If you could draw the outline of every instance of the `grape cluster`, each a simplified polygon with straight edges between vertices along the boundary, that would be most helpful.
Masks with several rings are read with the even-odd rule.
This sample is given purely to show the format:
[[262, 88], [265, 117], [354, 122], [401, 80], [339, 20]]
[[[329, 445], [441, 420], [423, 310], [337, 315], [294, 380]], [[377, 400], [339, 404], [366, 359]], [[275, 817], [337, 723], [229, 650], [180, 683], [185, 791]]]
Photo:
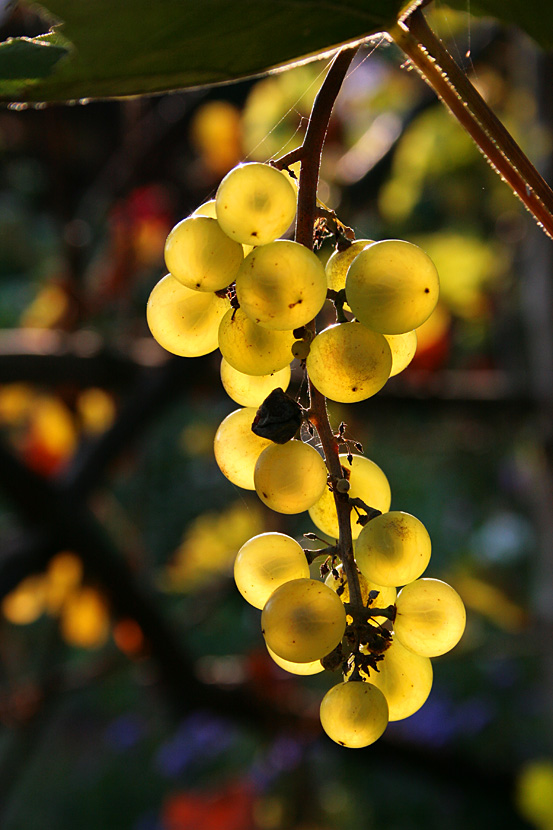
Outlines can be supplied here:
[[[332, 540], [341, 537], [335, 499], [347, 500], [354, 548], [344, 558], [343, 545], [325, 547], [320, 579], [313, 579], [309, 563], [313, 555], [285, 533], [258, 534], [243, 545], [235, 559], [234, 576], [239, 592], [261, 612], [261, 627], [269, 653], [277, 664], [291, 673], [303, 675], [341, 669], [344, 679], [324, 696], [320, 712], [322, 727], [333, 740], [347, 747], [366, 747], [381, 736], [389, 722], [410, 716], [424, 704], [433, 682], [430, 658], [445, 653], [459, 641], [465, 627], [465, 609], [457, 592], [443, 581], [422, 577], [430, 560], [431, 542], [423, 523], [408, 513], [390, 510], [391, 490], [384, 472], [370, 459], [352, 452], [341, 430], [335, 438], [348, 449], [339, 457], [342, 477], [331, 476], [320, 453], [301, 437], [299, 426], [304, 419], [313, 435], [308, 413], [285, 394], [291, 378], [290, 363], [298, 358], [313, 385], [325, 398], [344, 403], [364, 400], [379, 391], [390, 377], [406, 368], [416, 351], [416, 329], [428, 318], [438, 301], [439, 279], [431, 259], [419, 247], [403, 240], [350, 240], [337, 233], [338, 247], [324, 268], [314, 251], [283, 237], [296, 216], [296, 187], [288, 172], [266, 164], [251, 163], [238, 166], [222, 180], [214, 199], [172, 228], [164, 250], [168, 274], [155, 286], [148, 301], [147, 320], [154, 338], [167, 350], [180, 356], [200, 356], [221, 349], [221, 381], [229, 396], [241, 406], [219, 425], [214, 442], [215, 459], [224, 475], [237, 486], [254, 491], [271, 510], [287, 514], [308, 511], [316, 527]], [[329, 297], [335, 304], [337, 321], [316, 334], [313, 322]], [[350, 592], [347, 572], [359, 582]]]

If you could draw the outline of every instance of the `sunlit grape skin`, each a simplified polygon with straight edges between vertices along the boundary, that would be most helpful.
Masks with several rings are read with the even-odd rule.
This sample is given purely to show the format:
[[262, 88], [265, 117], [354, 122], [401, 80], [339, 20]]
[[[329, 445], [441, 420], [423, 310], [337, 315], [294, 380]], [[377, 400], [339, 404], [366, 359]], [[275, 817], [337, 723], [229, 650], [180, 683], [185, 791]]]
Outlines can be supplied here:
[[256, 376], [271, 374], [289, 365], [293, 359], [292, 348], [295, 339], [291, 331], [272, 331], [260, 326], [253, 321], [240, 309], [230, 309], [221, 320], [218, 337], [221, 354], [233, 368], [242, 373]]
[[432, 665], [429, 658], [414, 653], [402, 645], [403, 644], [395, 637], [389, 648], [385, 651], [383, 660], [378, 663], [378, 671], [371, 670], [369, 680], [385, 695], [389, 708], [389, 721], [401, 720], [410, 716], [420, 709], [427, 699], [432, 687], [433, 677]]
[[332, 687], [323, 698], [320, 708], [321, 723], [326, 734], [337, 743], [348, 748], [362, 748], [375, 742], [384, 732], [388, 723], [388, 704], [382, 692], [372, 684], [359, 681], [347, 681]]
[[220, 369], [221, 382], [228, 395], [237, 403], [243, 406], [258, 407], [275, 388], [280, 388], [285, 392], [290, 382], [291, 372], [289, 365], [271, 374], [256, 376], [244, 374], [235, 369], [222, 357]]
[[256, 413], [256, 408], [245, 407], [229, 414], [222, 422], [217, 430], [214, 441], [214, 451], [215, 459], [222, 473], [234, 484], [244, 489], [254, 490], [254, 468], [260, 454], [271, 442], [254, 434], [251, 430], [251, 425]]
[[324, 668], [319, 659], [317, 660], [305, 663], [297, 663], [286, 660], [280, 657], [267, 646], [267, 650], [272, 659], [280, 668], [289, 673], [302, 676], [314, 675], [323, 672]]
[[[391, 502], [391, 492], [389, 483], [384, 473], [379, 466], [366, 457], [356, 454], [351, 454], [351, 464], [346, 453], [341, 453], [339, 457], [341, 466], [349, 473], [349, 480], [350, 488], [348, 492], [349, 497], [361, 499], [368, 506], [384, 513], [389, 510]], [[316, 526], [324, 533], [333, 538], [338, 538], [339, 532], [338, 522], [334, 497], [330, 490], [326, 488], [320, 498], [309, 510], [309, 515]], [[357, 523], [357, 513], [352, 509], [350, 520], [353, 540], [357, 539], [362, 529], [362, 525]]]
[[253, 162], [237, 166], [226, 175], [220, 184], [216, 196], [216, 208], [218, 221], [225, 233], [231, 238], [241, 243], [254, 246], [263, 245], [273, 241], [282, 235], [294, 220], [296, 209], [296, 194], [291, 184], [281, 172], [269, 165]]
[[181, 221], [170, 231], [165, 244], [165, 260], [168, 271], [182, 284], [194, 290], [214, 292], [224, 289], [233, 282], [244, 255], [242, 246], [230, 239], [221, 229], [217, 220], [204, 216], [193, 216]]
[[396, 586], [404, 585], [418, 578], [427, 567], [431, 554], [431, 543], [429, 535], [425, 527], [416, 517], [401, 511], [390, 511], [370, 520], [359, 535], [356, 545], [356, 559], [359, 569], [368, 579], [384, 586]]
[[289, 240], [278, 240], [256, 248], [245, 258], [236, 277], [236, 292], [241, 307], [248, 316], [263, 327], [276, 330], [292, 330], [307, 324], [316, 317], [325, 302], [327, 289], [324, 268], [316, 255], [303, 245]]
[[371, 330], [387, 334], [400, 334], [417, 328], [429, 317], [437, 303], [439, 292], [439, 281], [437, 271], [430, 257], [416, 245], [402, 240], [385, 240], [368, 245], [353, 261], [348, 270], [345, 290], [348, 303], [355, 317]]
[[345, 288], [346, 277], [348, 269], [351, 263], [365, 247], [375, 240], [363, 239], [355, 240], [355, 241], [344, 250], [341, 251], [337, 250], [329, 257], [325, 267], [328, 288], [337, 291]]
[[262, 609], [274, 590], [284, 583], [293, 579], [309, 577], [309, 568], [304, 551], [294, 539], [282, 533], [268, 532], [256, 536], [247, 541], [239, 550], [234, 563], [234, 578], [238, 589], [244, 598], [254, 607]]
[[270, 444], [259, 457], [255, 466], [254, 477], [255, 488], [259, 497], [270, 509], [287, 514], [303, 512], [313, 505], [320, 497], [327, 484], [327, 469], [321, 456], [313, 447], [299, 440], [292, 440], [280, 445]]
[[425, 578], [419, 579], [404, 587], [398, 595], [396, 604], [397, 612], [394, 628], [394, 635], [405, 646], [417, 654], [429, 657], [435, 657], [446, 653], [458, 643], [464, 631], [466, 622], [466, 611], [460, 596], [451, 586], [441, 580]]
[[390, 347], [382, 334], [369, 330], [359, 323], [350, 322], [330, 326], [315, 336], [311, 344], [310, 352], [306, 360], [306, 368], [311, 381], [322, 395], [337, 402], [350, 403], [362, 401], [377, 393], [384, 385], [389, 378], [392, 362]]
[[262, 611], [261, 626], [268, 647], [280, 657], [294, 663], [305, 663], [320, 660], [334, 649], [342, 639], [345, 630], [346, 616], [343, 604], [338, 596], [322, 582], [312, 579], [294, 579], [276, 589], [271, 595]]
[[390, 374], [390, 378], [402, 372], [410, 363], [416, 353], [417, 345], [417, 334], [415, 330], [396, 335], [384, 335], [390, 347], [392, 356], [392, 368]]
[[173, 354], [184, 357], [194, 357], [208, 354], [218, 347], [218, 332], [220, 321], [230, 307], [229, 301], [210, 292], [195, 291], [183, 285], [169, 273], [153, 287], [147, 306], [147, 322], [153, 337], [162, 347]]

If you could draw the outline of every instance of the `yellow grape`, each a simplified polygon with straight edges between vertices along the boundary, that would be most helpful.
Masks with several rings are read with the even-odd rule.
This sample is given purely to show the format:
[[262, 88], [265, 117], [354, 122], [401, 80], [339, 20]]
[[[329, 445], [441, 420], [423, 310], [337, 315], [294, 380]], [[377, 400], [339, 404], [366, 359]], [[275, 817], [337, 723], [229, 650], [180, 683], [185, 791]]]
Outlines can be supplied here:
[[295, 339], [291, 331], [271, 331], [256, 324], [239, 308], [229, 310], [222, 319], [219, 328], [219, 347], [223, 356], [232, 367], [242, 373], [256, 376], [271, 374], [289, 365], [293, 359], [292, 348]]
[[185, 286], [194, 290], [214, 292], [225, 288], [234, 281], [244, 256], [242, 247], [227, 236], [221, 229], [216, 219], [203, 216], [192, 216], [179, 222], [170, 232], [165, 243], [165, 262], [170, 273]]
[[359, 681], [347, 681], [332, 687], [323, 698], [320, 709], [320, 717], [322, 726], [327, 735], [338, 744], [350, 748], [361, 748], [374, 743], [384, 732], [388, 723], [388, 705], [385, 697], [379, 689], [371, 683]]
[[384, 335], [390, 347], [392, 356], [392, 368], [390, 373], [390, 377], [397, 375], [407, 367], [415, 355], [417, 347], [417, 335], [415, 330], [401, 334], [393, 335]]
[[296, 193], [287, 178], [277, 169], [265, 164], [254, 162], [237, 166], [226, 175], [220, 184], [216, 196], [217, 221], [228, 236], [240, 243], [257, 246], [269, 243], [281, 236], [293, 222], [296, 211]]
[[308, 509], [319, 499], [327, 484], [327, 471], [323, 458], [312, 446], [299, 440], [291, 440], [284, 444], [272, 444], [265, 449], [259, 457], [256, 464], [254, 474], [255, 489], [259, 497], [270, 509], [287, 514], [299, 513]]
[[410, 514], [399, 511], [390, 511], [370, 520], [360, 533], [356, 545], [356, 561], [361, 572], [369, 579], [385, 586], [395, 586], [404, 585], [418, 578], [427, 567], [431, 553], [431, 543], [429, 535], [422, 522]]
[[224, 419], [217, 430], [214, 441], [214, 451], [215, 459], [222, 473], [235, 485], [245, 489], [254, 490], [254, 469], [259, 456], [271, 443], [269, 439], [261, 438], [250, 431], [257, 409], [248, 407], [233, 412]]
[[318, 580], [304, 578], [289, 581], [275, 590], [271, 595], [263, 609], [261, 619], [262, 631], [268, 647], [280, 657], [294, 663], [309, 663], [321, 659], [331, 652], [340, 642], [345, 631], [346, 617], [344, 606], [336, 593]]
[[147, 322], [154, 339], [165, 349], [173, 354], [185, 357], [194, 357], [210, 353], [218, 347], [218, 333], [220, 322], [230, 306], [228, 299], [219, 297], [211, 292], [198, 292], [186, 287], [169, 273], [155, 285], [150, 295], [147, 306]]
[[437, 271], [430, 257], [418, 246], [403, 240], [385, 240], [369, 245], [354, 259], [347, 272], [346, 293], [348, 304], [358, 320], [370, 329], [385, 334], [400, 334], [417, 328], [429, 317], [437, 303], [439, 292], [439, 280]]
[[355, 240], [349, 247], [342, 251], [336, 250], [329, 258], [325, 267], [328, 288], [337, 291], [345, 288], [347, 271], [351, 263], [367, 245], [372, 244], [373, 240], [362, 239], [360, 240]]
[[[368, 603], [369, 593], [372, 591], [378, 591], [378, 596], [371, 602], [370, 607], [379, 608], [385, 608], [395, 603], [397, 593], [395, 587], [387, 587], [378, 585], [368, 580], [360, 573], [358, 573], [362, 600], [365, 607]], [[350, 596], [347, 578], [344, 572], [343, 565], [340, 564], [329, 572], [325, 580], [326, 584], [336, 592], [343, 585], [343, 590], [340, 596], [344, 604], [350, 602]], [[386, 617], [375, 617], [373, 619], [382, 621]]]
[[397, 612], [394, 628], [395, 637], [406, 647], [417, 654], [429, 657], [439, 656], [452, 649], [459, 641], [464, 631], [466, 622], [466, 613], [464, 605], [458, 593], [448, 584], [437, 579], [423, 578], [410, 583], [401, 590], [397, 599]]
[[[199, 206], [192, 214], [192, 216], [206, 216], [210, 218], [217, 219], [216, 206], [216, 200], [212, 199]], [[254, 247], [250, 245], [242, 245], [244, 256], [247, 256]]]
[[199, 207], [195, 209], [191, 215], [194, 217], [199, 216], [203, 216], [215, 219], [217, 218], [216, 209], [216, 203], [215, 199], [212, 199], [203, 203]]
[[433, 671], [430, 659], [414, 653], [403, 646], [396, 637], [384, 654], [384, 659], [378, 663], [378, 672], [371, 669], [370, 676], [370, 682], [380, 689], [386, 698], [389, 708], [389, 721], [396, 721], [409, 717], [421, 708], [429, 696], [433, 680]]
[[[389, 483], [385, 475], [378, 465], [369, 459], [357, 454], [352, 454], [352, 463], [348, 461], [347, 454], [343, 453], [339, 456], [342, 467], [349, 472], [349, 480], [350, 488], [347, 494], [352, 498], [360, 498], [366, 505], [384, 513], [388, 511], [391, 503], [391, 492]], [[333, 538], [338, 538], [339, 532], [335, 503], [333, 493], [325, 488], [321, 497], [309, 510], [309, 515], [316, 526], [324, 533]], [[357, 523], [357, 513], [352, 508], [351, 515], [351, 524], [353, 540], [357, 539], [362, 529], [361, 525]]]
[[344, 403], [351, 403], [367, 399], [378, 392], [389, 378], [392, 362], [390, 347], [383, 335], [370, 330], [356, 321], [331, 326], [316, 335], [311, 344], [310, 352], [306, 360], [307, 372], [314, 385], [323, 395], [331, 400]]
[[317, 660], [305, 663], [297, 663], [286, 660], [280, 657], [267, 646], [267, 649], [270, 656], [277, 665], [284, 670], [292, 674], [304, 676], [313, 675], [324, 671], [324, 668], [319, 659]]
[[223, 387], [229, 396], [236, 402], [243, 406], [258, 407], [275, 388], [280, 388], [285, 392], [291, 379], [291, 371], [289, 366], [268, 375], [253, 376], [242, 373], [233, 368], [223, 357], [220, 366], [220, 375]]
[[317, 256], [310, 250], [297, 242], [286, 240], [279, 240], [254, 249], [245, 259], [236, 276], [236, 290], [241, 309], [255, 322], [269, 329], [280, 330], [293, 330], [306, 324], [316, 317], [325, 302], [327, 289], [324, 268]]
[[234, 563], [234, 578], [238, 589], [244, 598], [254, 607], [262, 609], [274, 590], [281, 585], [293, 579], [308, 578], [310, 573], [306, 555], [298, 542], [291, 537], [278, 532], [268, 532], [256, 536], [247, 541], [239, 550]]

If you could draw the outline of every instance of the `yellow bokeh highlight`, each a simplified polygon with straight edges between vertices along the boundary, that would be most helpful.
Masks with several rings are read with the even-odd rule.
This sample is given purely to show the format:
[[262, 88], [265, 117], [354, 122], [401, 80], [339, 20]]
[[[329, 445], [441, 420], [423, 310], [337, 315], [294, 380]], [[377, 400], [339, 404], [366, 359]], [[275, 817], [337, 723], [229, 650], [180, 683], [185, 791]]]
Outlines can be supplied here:
[[74, 554], [70, 552], [60, 552], [51, 559], [45, 576], [45, 610], [52, 615], [57, 615], [70, 595], [81, 584], [83, 573], [83, 566], [81, 560]]
[[9, 426], [17, 426], [27, 418], [34, 404], [36, 395], [33, 389], [30, 385], [23, 383], [14, 383], [0, 387], [0, 421]]
[[93, 434], [100, 434], [110, 427], [115, 419], [116, 411], [115, 403], [112, 396], [100, 388], [90, 388], [83, 391], [79, 396], [77, 400], [77, 411], [79, 415], [83, 429], [86, 433]]
[[241, 118], [239, 109], [228, 101], [217, 100], [206, 103], [199, 107], [192, 120], [191, 127], [191, 138], [205, 165], [211, 173], [221, 176], [240, 162], [243, 156], [242, 145]]
[[494, 586], [475, 576], [464, 574], [455, 577], [455, 588], [461, 596], [466, 607], [481, 614], [489, 619], [499, 627], [507, 631], [514, 632], [521, 630], [528, 622], [528, 616], [524, 609], [506, 596], [500, 588]]
[[50, 284], [45, 286], [40, 290], [35, 298], [22, 314], [20, 323], [23, 328], [53, 328], [57, 326], [62, 319], [67, 313], [70, 307], [70, 299], [66, 291], [62, 286], [54, 284]]
[[237, 552], [246, 541], [264, 530], [261, 509], [254, 503], [237, 502], [221, 512], [206, 512], [195, 519], [188, 528], [172, 562], [167, 568], [168, 586], [171, 590], [185, 591], [194, 590], [216, 575], [230, 572]]
[[540, 830], [553, 830], [553, 759], [539, 759], [527, 763], [522, 769], [518, 778], [516, 792], [516, 802], [521, 815]]
[[78, 647], [90, 649], [102, 646], [108, 638], [110, 627], [110, 620], [107, 604], [103, 596], [95, 588], [88, 586], [83, 586], [70, 594], [63, 607], [60, 622], [61, 635], [68, 644]]
[[31, 428], [30, 432], [33, 442], [39, 443], [43, 450], [60, 459], [65, 459], [71, 456], [76, 448], [77, 438], [76, 431], [72, 415], [66, 405], [58, 398], [46, 396], [37, 399], [33, 407]]
[[19, 625], [27, 625], [34, 622], [43, 614], [45, 607], [46, 580], [43, 574], [29, 576], [22, 580], [16, 588], [4, 597], [1, 607], [3, 616], [11, 623]]

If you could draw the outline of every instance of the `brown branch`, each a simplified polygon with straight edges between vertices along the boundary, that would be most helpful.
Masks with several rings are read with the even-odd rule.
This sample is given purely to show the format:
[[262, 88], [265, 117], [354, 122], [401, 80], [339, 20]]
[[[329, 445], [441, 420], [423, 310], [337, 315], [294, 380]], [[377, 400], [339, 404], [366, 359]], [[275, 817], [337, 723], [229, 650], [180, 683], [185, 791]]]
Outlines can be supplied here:
[[406, 55], [422, 76], [469, 134], [495, 170], [509, 185], [545, 232], [553, 239], [553, 192], [545, 181], [480, 95], [429, 27], [419, 7], [393, 27], [389, 34]]

